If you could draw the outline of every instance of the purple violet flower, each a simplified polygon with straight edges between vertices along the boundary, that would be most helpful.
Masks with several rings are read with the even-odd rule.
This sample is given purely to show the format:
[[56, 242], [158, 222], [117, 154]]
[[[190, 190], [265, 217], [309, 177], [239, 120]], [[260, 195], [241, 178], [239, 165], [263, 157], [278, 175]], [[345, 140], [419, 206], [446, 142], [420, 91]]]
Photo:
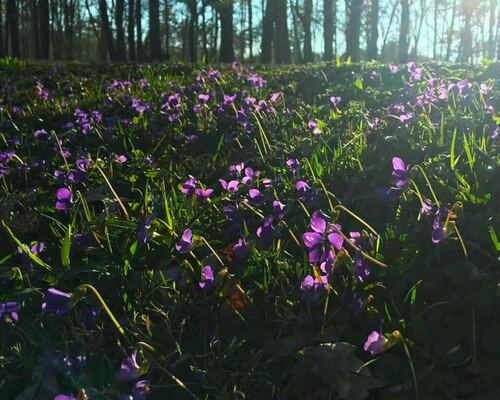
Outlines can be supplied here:
[[137, 382], [136, 383], [133, 390], [132, 400], [143, 400], [149, 395], [151, 391], [150, 384], [148, 380], [141, 380]]
[[300, 289], [302, 293], [302, 297], [305, 301], [310, 302], [316, 302], [321, 296], [327, 292], [329, 288], [328, 277], [326, 276], [320, 276], [316, 278], [308, 274], [304, 279], [301, 284]]
[[211, 197], [214, 191], [212, 188], [202, 189], [204, 188], [197, 188], [194, 193], [198, 200], [203, 201], [207, 200], [210, 196]]
[[189, 196], [195, 193], [195, 189], [198, 182], [194, 177], [190, 176], [183, 184], [181, 190], [182, 194], [186, 195], [184, 196]]
[[340, 226], [336, 224], [328, 224], [321, 211], [315, 211], [311, 218], [310, 227], [313, 232], [306, 232], [301, 236], [305, 246], [309, 249], [309, 262], [320, 264], [322, 271], [328, 273], [335, 257], [332, 247], [339, 251], [343, 245], [343, 237], [340, 233]]
[[243, 237], [239, 239], [237, 243], [232, 247], [232, 258], [235, 263], [241, 263], [246, 257], [249, 252], [247, 239]]
[[334, 107], [336, 107], [340, 104], [341, 98], [340, 96], [331, 96], [329, 99], [331, 103]]
[[214, 281], [214, 275], [211, 266], [207, 265], [203, 267], [202, 272], [202, 278], [200, 282], [199, 283], [199, 287], [202, 289], [206, 290], [206, 291], [212, 288]]
[[254, 179], [258, 178], [259, 174], [260, 176], [260, 171], [254, 171], [252, 168], [248, 167], [244, 170], [245, 175], [242, 179], [242, 183], [246, 185], [248, 185], [253, 182]]
[[71, 190], [67, 188], [63, 187], [64, 188], [59, 188], [56, 193], [56, 202], [55, 207], [57, 210], [67, 212], [69, 209], [72, 202], [73, 204], [73, 196]]
[[124, 164], [125, 163], [128, 161], [127, 157], [124, 155], [115, 155], [115, 161], [120, 164]]
[[219, 179], [219, 183], [221, 184], [222, 188], [230, 192], [234, 192], [238, 191], [239, 187], [239, 182], [236, 180], [232, 180], [228, 182], [222, 179]]
[[134, 351], [130, 356], [125, 359], [121, 365], [120, 370], [116, 374], [117, 379], [122, 382], [126, 382], [134, 380], [140, 377], [142, 373], [136, 359], [137, 355], [137, 351]]
[[147, 243], [151, 240], [152, 236], [149, 230], [155, 218], [153, 215], [150, 215], [145, 218], [139, 225], [136, 237], [139, 242], [143, 243]]
[[304, 201], [309, 193], [309, 192], [311, 188], [307, 182], [299, 180], [299, 181], [296, 182], [295, 187], [299, 195], [299, 199], [302, 201]]
[[391, 187], [387, 192], [387, 198], [392, 201], [400, 197], [404, 190], [409, 184], [411, 178], [410, 175], [410, 166], [405, 165], [404, 161], [398, 157], [393, 157], [392, 161], [393, 169], [392, 175], [395, 180], [395, 187]]
[[71, 294], [64, 292], [58, 290], [54, 288], [49, 288], [43, 298], [42, 309], [46, 313], [55, 315], [59, 317], [65, 315], [69, 312], [71, 304]]
[[277, 217], [279, 220], [283, 219], [284, 216], [286, 212], [286, 205], [282, 203], [278, 200], [274, 200], [272, 204], [273, 210], [273, 215]]
[[6, 303], [0, 303], [0, 322], [6, 322], [15, 323], [18, 321], [19, 317], [19, 313], [20, 307], [19, 303], [15, 302], [8, 302]]
[[182, 239], [176, 243], [175, 247], [178, 252], [182, 253], [186, 253], [190, 251], [193, 247], [192, 237], [192, 233], [191, 229], [185, 229], [182, 235]]
[[37, 139], [43, 139], [47, 137], [48, 135], [47, 131], [44, 130], [46, 129], [39, 129], [34, 132], [34, 137]]
[[53, 400], [77, 400], [77, 398], [72, 395], [68, 395], [60, 394], [58, 395], [56, 395]]
[[444, 240], [448, 237], [447, 223], [448, 217], [451, 211], [445, 207], [440, 207], [435, 213], [435, 217], [433, 223], [432, 241], [434, 244], [438, 244]]
[[364, 350], [369, 353], [373, 356], [377, 355], [381, 353], [385, 350], [385, 346], [387, 339], [380, 333], [376, 331], [372, 331], [364, 344]]
[[288, 159], [286, 162], [287, 165], [293, 173], [296, 173], [298, 171], [299, 165], [299, 161], [296, 159]]
[[256, 234], [259, 239], [260, 244], [263, 249], [267, 249], [272, 243], [275, 229], [273, 226], [273, 216], [268, 216], [263, 219], [261, 226], [257, 229]]
[[264, 203], [265, 202], [265, 198], [263, 194], [257, 189], [249, 189], [248, 194], [247, 201], [252, 205], [258, 207]]

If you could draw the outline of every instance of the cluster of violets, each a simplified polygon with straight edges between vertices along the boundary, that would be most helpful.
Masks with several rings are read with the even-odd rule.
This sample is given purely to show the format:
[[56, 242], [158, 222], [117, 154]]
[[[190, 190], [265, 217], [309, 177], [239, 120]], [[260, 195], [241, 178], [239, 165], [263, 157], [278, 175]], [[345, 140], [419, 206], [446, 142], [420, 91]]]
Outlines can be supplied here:
[[[134, 351], [130, 356], [126, 357], [116, 375], [117, 382], [135, 382], [132, 391], [132, 395], [122, 395], [119, 400], [144, 400], [150, 392], [150, 385], [148, 380], [138, 380], [146, 370], [140, 367], [137, 362], [137, 351]], [[73, 294], [59, 290], [55, 288], [49, 288], [43, 296], [41, 308], [45, 314], [57, 317], [66, 317], [75, 304], [75, 300]], [[0, 322], [15, 324], [19, 321], [20, 304], [16, 302], [9, 302], [5, 303], [0, 303]], [[73, 358], [64, 355], [61, 362], [67, 373], [76, 376], [85, 368], [86, 356], [77, 356]], [[84, 304], [79, 307], [79, 317], [85, 327], [90, 328], [94, 326], [98, 311], [96, 308]], [[59, 394], [53, 400], [77, 400], [74, 395]], [[40, 248], [42, 244], [35, 244], [31, 249], [34, 254], [37, 250], [35, 246]]]
[[[188, 87], [182, 87], [173, 81], [170, 91], [160, 93], [161, 104], [154, 105], [134, 94], [134, 86], [146, 92], [151, 84], [144, 78], [137, 82], [114, 80], [105, 88], [109, 105], [118, 100], [127, 106], [132, 115], [156, 113], [168, 123], [181, 125], [185, 119], [194, 117], [202, 121], [214, 116], [232, 121], [231, 129], [250, 135], [255, 131], [255, 120], [279, 114], [290, 115], [291, 111], [285, 105], [284, 92], [265, 93], [267, 82], [262, 76], [252, 73], [245, 74], [241, 64], [235, 62], [232, 66], [243, 88], [227, 94], [213, 88], [223, 80], [219, 70], [202, 70]], [[281, 222], [284, 222], [288, 207], [275, 197], [273, 180], [263, 177], [261, 172], [242, 162], [229, 165], [228, 176], [218, 178], [218, 186], [209, 187], [193, 176], [188, 176], [180, 186], [180, 193], [200, 205], [209, 204], [214, 196], [221, 196], [222, 202], [220, 209], [227, 223], [228, 259], [234, 266], [241, 266], [249, 254], [254, 241], [260, 249], [267, 250], [273, 246]], [[316, 305], [328, 294], [336, 264], [342, 258], [350, 260], [351, 271], [357, 283], [366, 283], [371, 275], [370, 265], [363, 253], [369, 253], [374, 247], [374, 237], [366, 232], [343, 232], [342, 228], [320, 209], [311, 214], [308, 230], [302, 234], [302, 242], [313, 272], [303, 278], [299, 289], [302, 299], [310, 305]], [[405, 68], [408, 77], [404, 94], [388, 107], [386, 115], [367, 120], [370, 130], [377, 130], [390, 117], [394, 117], [407, 128], [416, 123], [421, 112], [450, 101], [470, 102], [475, 89], [471, 82], [464, 80], [451, 81], [433, 78], [422, 68], [411, 62]], [[54, 134], [53, 150], [66, 166], [51, 173], [55, 188], [54, 208], [61, 213], [69, 213], [76, 197], [71, 185], [84, 183], [87, 179], [92, 162], [83, 149], [74, 149], [71, 134], [60, 139]], [[97, 134], [100, 127], [105, 130], [118, 125], [127, 126], [136, 122], [126, 118], [104, 117], [100, 110], [86, 111], [75, 107], [60, 133], [76, 131], [87, 137]], [[151, 390], [148, 380], [140, 380], [146, 369], [138, 365], [136, 350], [130, 356], [126, 357], [116, 375], [117, 382], [130, 382], [131, 394], [123, 395], [120, 400], [144, 400]], [[454, 216], [452, 209], [423, 198], [420, 212], [422, 216], [432, 218], [432, 242], [438, 244], [450, 236], [449, 221]], [[45, 314], [63, 318], [75, 307], [74, 295], [50, 287], [43, 296], [41, 308]], [[392, 161], [394, 185], [387, 190], [386, 198], [393, 201], [400, 199], [412, 185], [412, 169], [400, 157], [394, 157]], [[313, 203], [314, 190], [307, 181], [299, 179], [300, 161], [294, 157], [286, 160], [286, 167], [293, 178], [296, 199], [307, 206]], [[197, 284], [200, 291], [211, 293], [216, 289], [217, 269], [208, 263], [204, 263]], [[16, 166], [16, 150], [0, 151], [0, 178], [4, 178], [17, 168], [29, 168], [19, 160]], [[390, 340], [377, 330], [369, 334], [363, 349], [374, 356], [386, 350]], [[0, 323], [17, 324], [20, 318], [21, 304], [14, 301], [0, 303]], [[191, 228], [185, 228], [174, 245], [179, 254], [189, 253], [196, 249], [198, 239]], [[86, 327], [94, 326], [99, 310], [85, 304], [78, 304], [78, 317]], [[142, 243], [150, 242], [154, 215], [149, 215], [140, 222], [137, 231], [137, 240]], [[495, 115], [491, 86], [483, 83], [478, 87], [484, 109], [490, 115]], [[245, 230], [244, 209], [257, 210], [260, 220], [251, 238]], [[66, 356], [63, 362], [69, 373], [76, 374], [85, 367], [85, 356], [70, 358]], [[322, 135], [324, 124], [321, 120], [311, 117], [304, 125], [315, 135]], [[32, 132], [37, 144], [52, 140], [52, 130], [40, 128]], [[35, 94], [39, 101], [47, 102], [51, 100], [49, 92], [41, 81], [36, 83]], [[188, 147], [198, 140], [199, 133], [194, 130], [179, 136]], [[365, 307], [368, 300], [355, 293], [352, 304], [355, 314]], [[330, 94], [328, 106], [338, 111], [343, 104], [342, 96]], [[20, 264], [32, 270], [32, 262], [24, 249], [18, 248]], [[33, 256], [44, 252], [44, 243], [33, 243], [26, 247]], [[128, 163], [127, 155], [113, 153], [110, 158], [120, 166]], [[72, 394], [59, 394], [54, 400], [77, 400]], [[493, 124], [490, 135], [493, 140], [499, 136], [500, 128]], [[370, 74], [371, 79], [379, 81], [383, 78], [377, 70]], [[13, 117], [23, 111], [15, 105], [10, 111]], [[397, 74], [401, 67], [389, 65], [390, 74]], [[14, 137], [10, 143], [14, 149], [21, 143]]]
[[[420, 212], [421, 215], [427, 217], [433, 217], [432, 232], [431, 238], [433, 243], [437, 244], [449, 237], [449, 231], [448, 226], [450, 218], [454, 217], [453, 211], [446, 207], [432, 202], [430, 199], [424, 198], [422, 201]], [[393, 168], [392, 175], [395, 185], [387, 190], [387, 199], [391, 201], [398, 200], [409, 186], [411, 181], [411, 170], [410, 165], [406, 165], [404, 161], [398, 157], [394, 157], [392, 160], [392, 164]]]
[[[406, 67], [408, 78], [405, 85], [405, 93], [387, 108], [387, 112], [389, 116], [397, 118], [404, 126], [409, 127], [415, 124], [420, 112], [447, 105], [450, 100], [466, 105], [470, 102], [474, 93], [473, 83], [467, 80], [458, 80], [454, 81], [434, 78], [421, 67], [417, 67], [415, 63], [409, 62]], [[494, 103], [494, 99], [491, 95], [493, 87], [485, 83], [481, 83], [477, 91], [483, 97], [482, 106], [485, 111], [493, 117], [495, 114]], [[490, 131], [490, 137], [494, 140], [498, 137], [499, 129], [498, 125], [492, 123]], [[440, 113], [432, 113], [434, 126], [438, 127], [440, 120]], [[398, 72], [399, 68], [395, 65], [389, 65], [390, 71], [394, 74]], [[425, 86], [420, 85], [417, 90], [416, 83], [425, 82]]]

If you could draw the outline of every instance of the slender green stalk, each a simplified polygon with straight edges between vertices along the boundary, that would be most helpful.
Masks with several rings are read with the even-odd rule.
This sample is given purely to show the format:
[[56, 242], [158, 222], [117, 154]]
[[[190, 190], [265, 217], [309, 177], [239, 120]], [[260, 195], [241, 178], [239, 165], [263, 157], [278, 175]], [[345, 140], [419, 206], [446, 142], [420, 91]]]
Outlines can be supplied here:
[[429, 179], [428, 178], [425, 172], [421, 166], [416, 164], [414, 168], [416, 168], [420, 171], [424, 178], [428, 187], [435, 202], [438, 207], [440, 206], [440, 203], [434, 191]]
[[118, 321], [114, 316], [113, 314], [100, 294], [95, 287], [89, 284], [83, 284], [78, 287], [78, 289], [84, 289], [82, 290], [90, 289], [94, 294], [110, 318], [113, 323], [121, 334], [125, 337], [125, 332]]
[[337, 209], [338, 208], [344, 211], [350, 215], [369, 229], [374, 235], [379, 236], [378, 232], [370, 225], [360, 217], [358, 216], [353, 212], [349, 210], [349, 209], [342, 205], [339, 204], [334, 207], [334, 209]]
[[122, 210], [123, 213], [127, 220], [129, 219], [129, 215], [124, 205], [121, 200], [112, 186], [110, 182], [102, 170], [99, 166], [96, 166], [96, 167], [103, 177], [108, 187], [112, 193], [115, 199], [119, 205]]

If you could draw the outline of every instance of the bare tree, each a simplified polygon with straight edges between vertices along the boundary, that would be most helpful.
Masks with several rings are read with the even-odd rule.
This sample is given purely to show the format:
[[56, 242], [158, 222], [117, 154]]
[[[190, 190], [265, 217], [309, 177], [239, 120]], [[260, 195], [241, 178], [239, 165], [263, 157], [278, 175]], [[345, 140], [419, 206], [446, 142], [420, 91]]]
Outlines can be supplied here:
[[[2, 14], [0, 11], [0, 57], [6, 56], [5, 55], [4, 49], [3, 34], [3, 25]], [[2, 1], [0, 0], [0, 10], [2, 10], [2, 5], [3, 7]]]
[[406, 63], [408, 60], [409, 35], [410, 17], [409, 0], [401, 0], [401, 11], [400, 32], [399, 36], [398, 57], [398, 63]]
[[20, 57], [19, 37], [18, 14], [18, 9], [15, 0], [7, 0], [7, 21], [8, 33], [10, 37], [10, 45], [11, 55], [14, 57]]
[[371, 0], [370, 19], [370, 25], [369, 36], [367, 39], [367, 57], [372, 60], [376, 60], [378, 56], [378, 49], [377, 45], [378, 39], [378, 32], [379, 10], [379, 0]]
[[39, 0], [39, 20], [40, 50], [40, 58], [45, 59], [49, 59], [50, 53], [50, 23], [49, 8], [49, 4], [48, 0]]
[[304, 0], [304, 11], [301, 16], [301, 20], [303, 25], [304, 33], [304, 45], [303, 49], [304, 55], [304, 62], [313, 62], [312, 41], [311, 25], [312, 19], [312, 13], [313, 5], [312, 0]]
[[127, 28], [128, 44], [128, 48], [129, 60], [133, 63], [136, 59], [135, 44], [135, 36], [134, 38], [135, 31], [134, 22], [135, 24], [134, 15], [134, 0], [128, 0], [128, 24]]
[[144, 61], [144, 53], [142, 37], [142, 1], [140, 0], [135, 0], [136, 8], [135, 17], [136, 17], [137, 39], [137, 61], [142, 62]]
[[125, 32], [124, 34], [124, 9], [125, 7], [124, 0], [116, 0], [115, 18], [116, 32], [116, 54], [117, 60], [121, 61], [125, 61], [126, 59]]
[[472, 43], [472, 36], [471, 21], [474, 10], [477, 6], [480, 0], [463, 0], [462, 5], [462, 9], [464, 20], [464, 26], [462, 31], [460, 49], [461, 51], [459, 52], [458, 61], [463, 62], [468, 62], [472, 63], [473, 54]]
[[456, 16], [457, 0], [453, 0], [452, 11], [452, 15], [450, 25], [447, 32], [447, 43], [445, 59], [448, 62], [450, 59], [451, 55], [452, 45], [454, 34]]
[[263, 18], [262, 27], [261, 56], [261, 63], [270, 63], [272, 58], [273, 43], [274, 37], [274, 31], [275, 7], [274, 0], [267, 0]]
[[346, 53], [347, 57], [351, 57], [352, 61], [356, 62], [360, 61], [360, 36], [361, 16], [363, 4], [363, 0], [352, 0], [348, 1], [346, 0], [346, 9], [348, 17], [347, 19], [346, 40]]
[[186, 0], [186, 4], [189, 12], [189, 18], [188, 29], [187, 34], [185, 38], [187, 40], [189, 53], [189, 60], [194, 63], [198, 62], [197, 61], [197, 39], [196, 41], [197, 33], [197, 27], [198, 11], [197, 0]]
[[324, 55], [323, 57], [324, 61], [331, 61], [333, 58], [333, 42], [336, 29], [335, 10], [336, 12], [336, 0], [323, 0], [323, 24], [324, 46]]
[[220, 16], [221, 30], [220, 57], [220, 62], [230, 62], [234, 61], [234, 48], [233, 39], [234, 35], [233, 18], [233, 0], [222, 0], [218, 2], [218, 6], [217, 8]]
[[253, 61], [253, 13], [252, 0], [247, 0], [248, 14], [248, 39], [249, 55], [249, 59]]
[[149, 0], [149, 36], [150, 52], [149, 56], [152, 61], [157, 61], [161, 59], [161, 45], [160, 32], [159, 9], [159, 0]]
[[165, 59], [169, 60], [170, 56], [170, 37], [171, 33], [170, 26], [170, 5], [169, 0], [165, 0], [164, 11], [165, 36]]
[[490, 0], [489, 17], [489, 23], [488, 46], [488, 50], [487, 54], [488, 58], [493, 59], [495, 58], [495, 23], [500, 24], [499, 20], [495, 21], [496, 10], [495, 9], [497, 1], [495, 0]]
[[107, 5], [106, 0], [99, 0], [99, 9], [101, 20], [101, 27], [103, 39], [106, 45], [108, 56], [111, 61], [116, 61], [116, 56], [114, 44], [113, 37], [108, 17], [107, 10]]
[[291, 63], [291, 55], [289, 37], [287, 22], [288, 18], [287, 13], [287, 4], [286, 0], [276, 0], [275, 3], [276, 8], [275, 13], [275, 59], [277, 63], [282, 64], [287, 64]]

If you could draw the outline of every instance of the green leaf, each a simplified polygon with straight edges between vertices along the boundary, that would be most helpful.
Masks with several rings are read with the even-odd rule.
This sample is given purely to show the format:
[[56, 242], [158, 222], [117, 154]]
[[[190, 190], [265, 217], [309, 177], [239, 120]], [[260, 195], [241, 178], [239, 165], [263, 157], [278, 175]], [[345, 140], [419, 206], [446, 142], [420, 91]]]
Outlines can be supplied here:
[[499, 242], [494, 228], [492, 227], [494, 226], [490, 226], [489, 229], [490, 237], [492, 241], [497, 252], [500, 252], [500, 242]]
[[336, 66], [337, 68], [341, 67], [342, 63], [340, 56], [337, 53], [336, 56]]
[[64, 268], [68, 269], [70, 266], [70, 254], [71, 244], [72, 232], [71, 225], [68, 225], [65, 235], [61, 243], [61, 250], [60, 254], [61, 258], [61, 262]]
[[457, 131], [455, 127], [453, 133], [450, 148], [450, 165], [452, 170], [454, 169], [456, 165], [455, 156], [455, 148]]
[[467, 158], [471, 171], [473, 170], [474, 164], [474, 157], [471, 148], [469, 144], [466, 136], [464, 132], [463, 136], [464, 140], [463, 141], [464, 148]]
[[361, 79], [359, 78], [357, 78], [355, 82], [355, 86], [360, 90], [363, 90], [363, 83]]
[[32, 261], [39, 266], [51, 272], [52, 268], [52, 267], [41, 260], [38, 256], [31, 252], [29, 247], [25, 245], [14, 235], [12, 231], [6, 224], [2, 219], [2, 224], [14, 242], [27, 254], [31, 261]]
[[135, 254], [137, 249], [138, 243], [138, 242], [136, 239], [129, 248], [130, 253], [133, 257]]

